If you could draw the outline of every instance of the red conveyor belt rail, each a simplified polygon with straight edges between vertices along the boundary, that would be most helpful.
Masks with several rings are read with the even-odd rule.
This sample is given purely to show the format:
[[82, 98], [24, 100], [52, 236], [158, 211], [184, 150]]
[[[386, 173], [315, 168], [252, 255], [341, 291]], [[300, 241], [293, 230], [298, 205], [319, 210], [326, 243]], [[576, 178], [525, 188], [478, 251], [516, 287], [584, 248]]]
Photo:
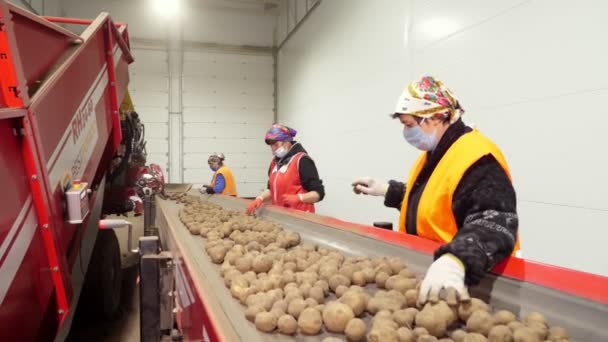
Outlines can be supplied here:
[[[472, 295], [489, 303], [495, 310], [506, 309], [521, 317], [532, 311], [543, 312], [551, 325], [565, 326], [574, 341], [608, 341], [608, 278], [601, 276], [542, 264], [515, 258], [510, 258], [496, 267], [479, 285], [470, 289]], [[175, 254], [180, 274], [176, 282], [182, 290], [178, 291], [178, 298], [185, 304], [179, 309], [180, 324], [188, 340], [202, 339], [201, 330], [215, 341], [285, 341], [280, 335], [259, 333], [243, 316], [243, 309], [224, 288], [217, 265], [213, 265], [204, 251], [204, 239], [198, 236], [192, 236], [178, 219], [179, 205], [159, 200], [158, 221], [163, 242]], [[345, 254], [377, 256], [397, 256], [404, 259], [413, 272], [422, 274], [432, 262], [432, 254], [439, 244], [418, 237], [347, 222], [328, 217], [296, 211], [269, 205], [260, 210], [259, 217], [280, 223], [285, 229], [299, 232], [304, 241], [339, 250]], [[225, 208], [242, 211], [250, 201], [219, 195], [213, 195], [207, 199]], [[312, 341], [320, 338], [299, 336], [296, 340]], [[196, 191], [189, 191], [193, 195], [198, 195]]]

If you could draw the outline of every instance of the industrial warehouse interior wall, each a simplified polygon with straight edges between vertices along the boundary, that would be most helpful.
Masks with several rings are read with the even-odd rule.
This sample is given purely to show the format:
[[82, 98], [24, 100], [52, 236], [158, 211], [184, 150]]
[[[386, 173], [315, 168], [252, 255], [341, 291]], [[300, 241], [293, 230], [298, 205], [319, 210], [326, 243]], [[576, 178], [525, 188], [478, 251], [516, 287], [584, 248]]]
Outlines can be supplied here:
[[263, 133], [274, 119], [273, 62], [270, 48], [273, 44], [274, 14], [254, 2], [250, 8], [230, 8], [236, 3], [219, 1], [191, 2], [176, 2], [175, 13], [171, 14], [169, 8], [159, 11], [151, 0], [115, 1], [96, 1], [62, 0], [62, 16], [93, 18], [103, 11], [109, 12], [114, 20], [128, 23], [135, 62], [130, 67], [131, 78], [129, 87], [136, 109], [146, 126], [148, 161], [160, 164], [171, 182], [191, 182], [198, 186], [211, 181], [212, 173], [207, 164], [207, 157], [214, 152], [223, 152], [226, 156], [226, 162], [233, 170], [240, 196], [256, 196], [265, 186], [266, 174], [271, 154], [263, 142]]
[[383, 208], [382, 199], [354, 195], [349, 184], [357, 175], [404, 180], [418, 153], [403, 140], [401, 124], [387, 117], [394, 109], [397, 97], [409, 81], [423, 74], [431, 74], [443, 80], [457, 95], [466, 111], [464, 122], [474, 124], [501, 147], [510, 165], [517, 194], [522, 246], [525, 258], [608, 276], [608, 250], [604, 247], [608, 238], [608, 183], [604, 181], [608, 166], [608, 158], [603, 150], [608, 144], [605, 128], [608, 121], [608, 67], [604, 59], [608, 52], [606, 41], [608, 3], [604, 1], [498, 1], [473, 0], [469, 1], [402, 1], [324, 0], [278, 53], [278, 119], [300, 130], [299, 138], [315, 160], [326, 187], [327, 197], [318, 207], [320, 213], [367, 224], [381, 220], [397, 222], [397, 210]]
[[183, 181], [196, 184], [210, 183], [213, 174], [207, 164], [207, 157], [214, 152], [223, 152], [226, 156], [226, 164], [232, 169], [240, 196], [255, 197], [266, 187], [267, 172], [271, 156], [270, 152], [263, 139], [264, 133], [272, 123], [274, 115], [273, 80], [273, 60], [271, 54], [252, 55], [216, 52], [186, 51], [183, 56], [184, 60], [182, 86], [183, 116]]

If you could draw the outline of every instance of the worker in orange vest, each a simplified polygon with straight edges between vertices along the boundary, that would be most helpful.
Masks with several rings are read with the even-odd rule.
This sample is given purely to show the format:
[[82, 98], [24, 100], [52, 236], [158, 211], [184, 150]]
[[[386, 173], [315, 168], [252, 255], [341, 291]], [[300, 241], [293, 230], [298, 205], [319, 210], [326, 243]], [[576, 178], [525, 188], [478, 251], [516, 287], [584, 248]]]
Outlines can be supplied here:
[[269, 177], [267, 189], [258, 196], [246, 209], [246, 213], [251, 215], [266, 201], [270, 200], [272, 204], [280, 206], [315, 213], [314, 203], [321, 201], [325, 194], [324, 187], [314, 162], [300, 143], [293, 140], [298, 131], [284, 125], [274, 124], [267, 132], [265, 136], [265, 143], [269, 145], [274, 156], [271, 162], [268, 173]]
[[400, 209], [399, 231], [415, 235], [443, 243], [434, 253], [434, 260], [421, 284], [418, 300], [423, 303], [437, 299], [441, 290], [451, 288], [455, 289], [461, 300], [469, 300], [467, 286], [477, 284], [494, 265], [519, 250], [518, 231], [518, 216], [516, 210], [516, 196], [507, 162], [497, 146], [477, 130], [465, 125], [461, 118], [464, 111], [454, 94], [434, 77], [426, 76], [410, 84], [402, 93], [392, 117], [401, 120], [405, 140], [423, 152], [414, 164], [405, 183], [392, 180], [386, 183], [367, 177], [357, 179], [352, 185], [355, 193], [384, 197], [384, 205]]
[[210, 194], [221, 194], [231, 196], [237, 196], [235, 180], [231, 170], [224, 163], [225, 157], [223, 153], [214, 153], [208, 157], [208, 164], [210, 168], [214, 173], [211, 183], [203, 185], [201, 191]]

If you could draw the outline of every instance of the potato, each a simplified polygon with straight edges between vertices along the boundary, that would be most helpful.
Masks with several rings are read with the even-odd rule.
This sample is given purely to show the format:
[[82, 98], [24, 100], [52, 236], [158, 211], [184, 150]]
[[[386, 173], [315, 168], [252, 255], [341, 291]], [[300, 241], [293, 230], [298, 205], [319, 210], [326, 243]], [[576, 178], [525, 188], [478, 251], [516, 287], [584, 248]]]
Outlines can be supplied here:
[[241, 276], [233, 279], [231, 283], [230, 291], [233, 297], [236, 298], [240, 298], [240, 297], [243, 293], [247, 291], [249, 284], [247, 280], [243, 277]]
[[298, 325], [298, 324], [296, 320], [293, 316], [286, 314], [279, 317], [277, 325], [278, 325], [278, 331], [282, 334], [288, 335], [292, 335], [296, 333]]
[[341, 274], [335, 274], [329, 278], [329, 286], [335, 293], [338, 286], [342, 285], [347, 287], [351, 285], [351, 283], [350, 279]]
[[456, 329], [458, 330], [454, 330], [450, 335], [451, 338], [456, 342], [463, 342], [467, 334], [466, 331], [465, 331], [461, 329]]
[[390, 290], [393, 289], [404, 293], [408, 290], [415, 289], [417, 283], [416, 279], [408, 278], [395, 275], [388, 278], [385, 283], [385, 288]]
[[418, 289], [410, 289], [405, 292], [406, 305], [409, 307], [415, 307], [417, 306], [419, 293]]
[[349, 290], [349, 288], [348, 287], [343, 285], [339, 285], [335, 291], [337, 299], [338, 298], [340, 298], [345, 292]]
[[498, 310], [494, 315], [494, 320], [495, 324], [500, 325], [507, 325], [512, 322], [516, 320], [516, 316], [511, 312], [507, 310]]
[[412, 330], [416, 338], [418, 338], [425, 335], [429, 335], [429, 334], [428, 330], [422, 327], [417, 327]]
[[387, 318], [378, 318], [374, 317], [372, 325], [372, 329], [383, 328], [385, 328], [393, 330], [397, 330], [399, 327], [397, 323], [390, 316]]
[[514, 342], [541, 342], [541, 340], [539, 339], [537, 334], [530, 328], [524, 326], [515, 330], [513, 334], [513, 338]]
[[369, 299], [366, 309], [369, 313], [374, 314], [381, 310], [397, 311], [402, 308], [402, 304], [397, 301], [393, 298], [386, 296], [381, 296], [379, 297], [377, 296]]
[[329, 285], [327, 281], [323, 280], [319, 280], [313, 285], [322, 288], [325, 295], [327, 295], [329, 292]]
[[435, 336], [429, 335], [422, 335], [424, 336], [420, 336], [417, 340], [417, 342], [437, 342], [438, 340]]
[[235, 266], [240, 272], [244, 273], [250, 271], [252, 267], [253, 257], [250, 255], [245, 255], [235, 260]]
[[285, 300], [281, 299], [282, 300], [275, 301], [272, 306], [271, 311], [277, 309], [279, 309], [283, 311], [283, 312], [287, 312], [288, 307], [288, 303]]
[[315, 335], [319, 333], [321, 329], [323, 320], [322, 321], [321, 313], [317, 310], [313, 308], [307, 308], [303, 310], [298, 318], [298, 326], [303, 334], [311, 335]]
[[566, 340], [570, 339], [570, 337], [567, 331], [562, 327], [558, 326], [554, 326], [549, 329], [547, 339], [553, 341]]
[[399, 342], [416, 342], [416, 339], [413, 332], [408, 328], [404, 327], [400, 327], [397, 331], [398, 338]]
[[304, 300], [304, 299], [299, 289], [294, 289], [296, 290], [292, 290], [286, 291], [284, 300], [289, 304], [294, 300], [299, 299]]
[[512, 342], [513, 340], [513, 332], [510, 330], [508, 326], [504, 325], [497, 325], [493, 327], [489, 330], [488, 337], [488, 341], [491, 342]]
[[546, 324], [546, 320], [543, 314], [536, 312], [531, 312], [524, 317], [523, 322], [525, 325], [529, 325], [530, 323], [535, 322], [539, 323]]
[[455, 308], [449, 306], [445, 301], [441, 300], [436, 304], [432, 304], [432, 308], [445, 319], [448, 325], [448, 326], [454, 323], [458, 320], [457, 313]]
[[514, 321], [507, 324], [507, 325], [513, 332], [518, 329], [525, 326], [524, 324], [518, 321]]
[[287, 312], [295, 318], [298, 319], [302, 311], [307, 308], [307, 304], [303, 299], [295, 298], [289, 302]]
[[273, 264], [272, 260], [268, 257], [265, 255], [260, 255], [256, 256], [253, 260], [252, 264], [253, 270], [254, 272], [259, 273], [268, 272], [271, 268]]
[[345, 334], [349, 340], [354, 342], [363, 341], [365, 337], [366, 325], [364, 321], [358, 318], [352, 318], [347, 324], [345, 328]]
[[439, 342], [453, 342], [455, 341], [450, 338], [442, 338], [437, 341]]
[[318, 303], [324, 303], [325, 299], [325, 294], [323, 288], [322, 288], [318, 286], [313, 286], [308, 292], [308, 297], [313, 299]]
[[315, 307], [320, 304], [315, 300], [312, 298], [307, 298], [306, 300], [305, 298], [305, 302], [307, 306], [308, 307]]
[[433, 309], [431, 305], [426, 305], [423, 310], [418, 313], [415, 318], [415, 323], [417, 327], [423, 327], [428, 331], [430, 335], [437, 337], [442, 337], [445, 333], [447, 329], [447, 323], [445, 319]]
[[326, 337], [321, 341], [324, 342], [342, 342], [342, 340], [338, 338], [334, 337]]
[[348, 305], [352, 310], [355, 316], [359, 317], [365, 310], [367, 302], [365, 295], [356, 290], [348, 290], [340, 297], [339, 302]]
[[367, 342], [399, 342], [397, 331], [392, 329], [384, 328], [374, 328], [367, 334]]
[[486, 342], [487, 340], [487, 339], [484, 335], [477, 333], [467, 333], [463, 341], [464, 342]]
[[277, 317], [273, 314], [269, 312], [260, 312], [262, 313], [258, 313], [255, 317], [255, 325], [258, 330], [265, 332], [271, 332], [276, 328], [277, 324]]
[[283, 266], [283, 268], [285, 271], [288, 270], [294, 272], [296, 272], [297, 268], [297, 266], [295, 262], [285, 262]]
[[356, 285], [363, 286], [364, 286], [368, 283], [367, 282], [365, 275], [362, 271], [355, 271], [352, 275], [352, 283]]
[[373, 268], [369, 267], [366, 267], [361, 270], [365, 277], [366, 283], [371, 283], [375, 281], [376, 273]]
[[458, 315], [460, 319], [464, 322], [468, 321], [469, 318], [474, 311], [478, 310], [489, 311], [488, 305], [484, 302], [476, 298], [472, 298], [470, 302], [461, 303], [458, 309]]
[[400, 259], [396, 257], [394, 257], [388, 259], [388, 263], [391, 269], [393, 274], [397, 274], [402, 270], [406, 268], [406, 266], [404, 262]]
[[402, 310], [398, 310], [393, 313], [393, 320], [401, 327], [405, 327], [409, 329], [411, 329], [413, 324], [412, 324], [415, 318], [416, 312], [413, 313], [404, 309], [400, 309]]
[[229, 249], [225, 246], [218, 245], [213, 247], [208, 250], [208, 254], [210, 257], [213, 263], [217, 264], [221, 264], [228, 250]]
[[247, 281], [251, 283], [252, 282], [256, 279], [257, 279], [257, 277], [256, 273], [252, 271], [249, 271], [245, 273], [244, 272], [243, 276]]
[[249, 306], [245, 311], [245, 316], [249, 321], [254, 322], [256, 317], [258, 313], [266, 311], [263, 305], [257, 304], [255, 305]]
[[538, 321], [530, 321], [525, 325], [528, 327], [533, 330], [540, 340], [544, 340], [547, 336], [548, 332], [548, 328], [546, 324], [542, 322]]
[[309, 292], [312, 287], [309, 283], [302, 283], [299, 288], [301, 293], [302, 293], [303, 297], [306, 298], [309, 296]]
[[329, 302], [325, 307], [322, 313], [323, 321], [327, 330], [331, 332], [343, 333], [347, 323], [355, 316], [352, 309], [348, 305], [338, 302]]
[[383, 271], [381, 271], [376, 274], [375, 281], [378, 288], [385, 288], [386, 281], [387, 281], [390, 276], [389, 274]]
[[467, 331], [475, 333], [479, 333], [483, 335], [487, 335], [494, 324], [494, 321], [492, 315], [486, 311], [482, 310], [478, 310], [473, 312], [469, 318], [466, 323]]

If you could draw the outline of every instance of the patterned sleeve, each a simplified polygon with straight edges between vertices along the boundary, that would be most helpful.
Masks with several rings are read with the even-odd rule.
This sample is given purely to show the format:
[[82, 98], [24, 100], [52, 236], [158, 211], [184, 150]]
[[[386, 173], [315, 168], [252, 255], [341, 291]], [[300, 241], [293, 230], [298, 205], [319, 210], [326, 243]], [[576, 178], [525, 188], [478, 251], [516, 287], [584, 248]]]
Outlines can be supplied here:
[[518, 228], [518, 218], [516, 210], [516, 193], [508, 176], [493, 156], [488, 155], [476, 162], [464, 175], [454, 195], [452, 207], [459, 229], [453, 240], [449, 243], [439, 248], [435, 253], [435, 259], [446, 253], [452, 253], [462, 261], [466, 269], [466, 277], [465, 282], [469, 285], [475, 285], [499, 262], [511, 254], [515, 244]]

